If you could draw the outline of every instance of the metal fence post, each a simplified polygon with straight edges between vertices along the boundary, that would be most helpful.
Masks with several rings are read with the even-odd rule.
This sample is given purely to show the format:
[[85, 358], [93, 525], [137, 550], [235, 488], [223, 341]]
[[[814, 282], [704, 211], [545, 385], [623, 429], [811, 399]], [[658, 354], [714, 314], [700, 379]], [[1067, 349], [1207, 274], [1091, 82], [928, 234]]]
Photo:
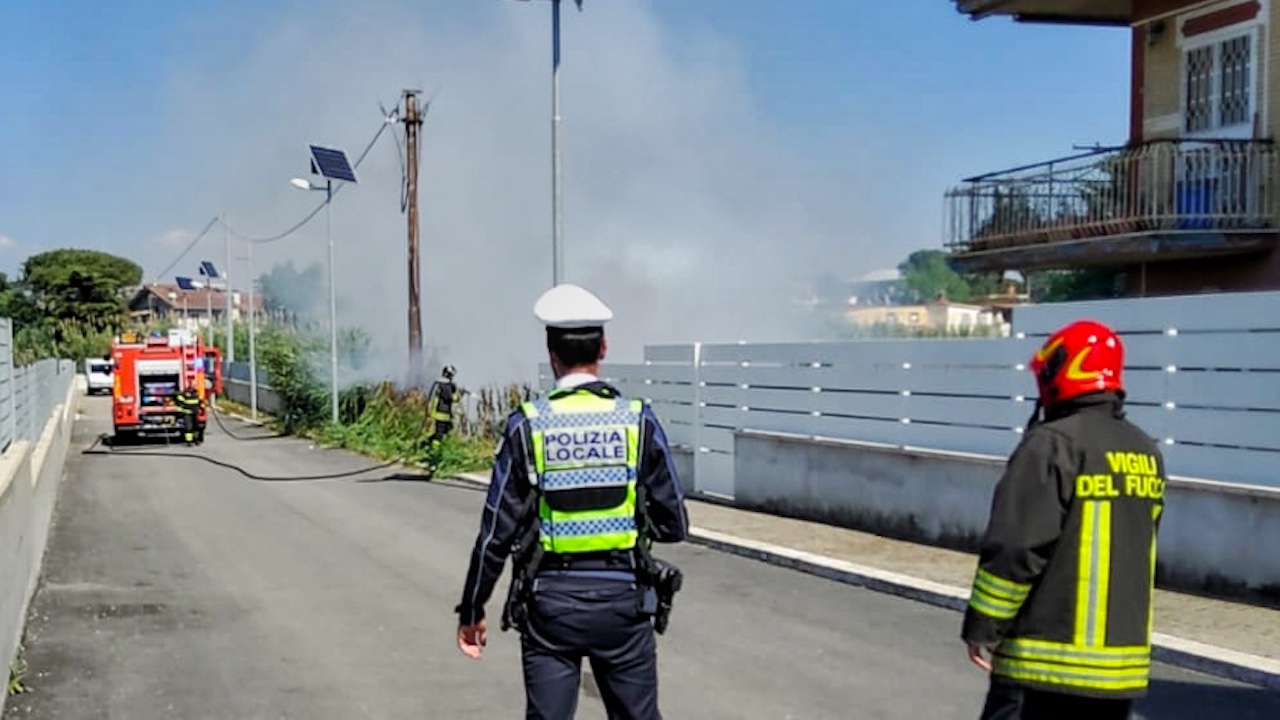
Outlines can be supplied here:
[[8, 384], [9, 395], [9, 426], [8, 439], [10, 443], [17, 439], [17, 414], [15, 374], [16, 370], [13, 360], [13, 333], [12, 320], [5, 319], [4, 338], [5, 342], [4, 357], [0, 361], [4, 363], [7, 368], [7, 376], [4, 381]]

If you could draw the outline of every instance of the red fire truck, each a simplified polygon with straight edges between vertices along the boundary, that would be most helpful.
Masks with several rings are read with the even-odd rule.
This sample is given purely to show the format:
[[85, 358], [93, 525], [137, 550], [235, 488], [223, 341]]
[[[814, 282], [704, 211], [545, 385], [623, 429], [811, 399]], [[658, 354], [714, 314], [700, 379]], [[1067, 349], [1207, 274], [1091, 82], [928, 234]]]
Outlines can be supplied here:
[[176, 401], [177, 395], [188, 387], [195, 388], [203, 402], [197, 420], [202, 426], [207, 420], [207, 403], [212, 396], [222, 392], [221, 358], [218, 349], [204, 345], [196, 335], [184, 330], [173, 330], [166, 334], [157, 332], [144, 337], [135, 332], [124, 333], [113, 341], [111, 358], [113, 365], [113, 424], [116, 437], [144, 434], [167, 434], [181, 431], [181, 414]]

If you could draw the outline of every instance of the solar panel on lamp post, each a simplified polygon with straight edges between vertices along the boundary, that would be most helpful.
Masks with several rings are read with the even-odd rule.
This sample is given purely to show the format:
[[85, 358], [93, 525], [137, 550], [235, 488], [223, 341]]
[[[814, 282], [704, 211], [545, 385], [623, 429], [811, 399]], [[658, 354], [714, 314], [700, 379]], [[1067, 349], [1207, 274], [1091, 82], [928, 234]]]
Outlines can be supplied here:
[[302, 178], [295, 178], [290, 181], [294, 186], [304, 190], [325, 192], [326, 232], [328, 251], [330, 349], [331, 381], [331, 421], [337, 424], [339, 417], [336, 306], [334, 246], [331, 228], [331, 207], [334, 181], [356, 183], [357, 179], [345, 153], [341, 150], [310, 145], [312, 173], [323, 176], [326, 181], [322, 187]]
[[[553, 229], [552, 234], [553, 276], [553, 286], [559, 285], [563, 277], [563, 212], [562, 189], [562, 161], [560, 144], [560, 88], [559, 84], [560, 62], [560, 8], [562, 0], [550, 0], [552, 7], [552, 56], [552, 173], [553, 177], [552, 200]], [[583, 0], [574, 0], [579, 10], [582, 10]]]
[[[206, 290], [207, 330], [207, 342], [209, 346], [214, 346], [214, 327], [212, 313], [212, 293], [215, 287], [215, 281], [221, 278], [221, 273], [213, 262], [203, 259], [200, 264], [199, 273], [207, 279], [204, 285]], [[225, 292], [230, 292], [223, 282]]]

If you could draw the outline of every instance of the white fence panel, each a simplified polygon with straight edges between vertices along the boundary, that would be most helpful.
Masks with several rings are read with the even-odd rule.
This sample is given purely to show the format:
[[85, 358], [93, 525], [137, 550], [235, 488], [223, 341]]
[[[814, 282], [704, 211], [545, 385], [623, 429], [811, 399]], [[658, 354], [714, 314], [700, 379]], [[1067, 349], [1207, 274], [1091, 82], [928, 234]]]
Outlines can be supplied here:
[[1280, 330], [1280, 316], [1275, 312], [1280, 296], [1278, 292], [1256, 292], [1097, 301], [1032, 305], [1015, 309], [1013, 315], [1013, 334], [1023, 333], [1029, 336], [1047, 336], [1061, 326], [1079, 319], [1094, 319], [1108, 324], [1121, 334], [1175, 328], [1180, 332], [1243, 329], [1259, 330], [1263, 329]]
[[1203, 408], [1231, 408], [1280, 411], [1280, 373], [1247, 372], [1243, 371], [1211, 372], [1180, 372], [1163, 374], [1167, 379], [1166, 397], [1180, 408], [1196, 407]]
[[692, 366], [695, 361], [697, 347], [693, 344], [661, 344], [645, 346], [644, 357], [645, 362], [660, 363], [680, 363]]
[[659, 345], [646, 347], [644, 365], [608, 366], [624, 390], [650, 399], [674, 441], [696, 448], [695, 487], [730, 496], [734, 431], [751, 429], [1004, 456], [1017, 444], [1038, 392], [1027, 365], [1047, 334], [1074, 320], [1094, 317], [1121, 332], [1126, 352], [1125, 379], [1129, 417], [1162, 445], [1172, 474], [1280, 487], [1280, 351], [1280, 293], [1249, 293], [1031, 306], [1015, 310], [1013, 337], [993, 339], [882, 340], [800, 343]]
[[1217, 369], [1238, 370], [1242, 369], [1280, 371], [1280, 332], [1231, 332], [1227, 333], [1217, 333], [1179, 334], [1168, 362], [1180, 369], [1213, 370]]
[[0, 318], [0, 452], [5, 451], [17, 437], [19, 429], [19, 419], [17, 414], [16, 375], [13, 360], [13, 343], [12, 320]]
[[1280, 487], [1280, 466], [1276, 453], [1272, 452], [1237, 449], [1226, 450], [1213, 446], [1176, 444], [1161, 447], [1169, 471], [1175, 475], [1275, 487]]

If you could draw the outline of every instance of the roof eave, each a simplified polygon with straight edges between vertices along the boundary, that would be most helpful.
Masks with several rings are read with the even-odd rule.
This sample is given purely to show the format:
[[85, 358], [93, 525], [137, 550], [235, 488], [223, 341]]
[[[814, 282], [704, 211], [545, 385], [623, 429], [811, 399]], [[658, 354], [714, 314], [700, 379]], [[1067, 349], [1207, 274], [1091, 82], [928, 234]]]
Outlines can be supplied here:
[[1018, 0], [954, 0], [958, 11], [962, 14], [968, 15], [971, 20], [976, 21], [998, 16], [1010, 17], [1016, 22], [1027, 24], [1047, 24], [1116, 27], [1130, 27], [1134, 19], [1131, 12], [1104, 14], [1086, 12], [1081, 14], [1021, 12], [1014, 6], [1018, 4]]

